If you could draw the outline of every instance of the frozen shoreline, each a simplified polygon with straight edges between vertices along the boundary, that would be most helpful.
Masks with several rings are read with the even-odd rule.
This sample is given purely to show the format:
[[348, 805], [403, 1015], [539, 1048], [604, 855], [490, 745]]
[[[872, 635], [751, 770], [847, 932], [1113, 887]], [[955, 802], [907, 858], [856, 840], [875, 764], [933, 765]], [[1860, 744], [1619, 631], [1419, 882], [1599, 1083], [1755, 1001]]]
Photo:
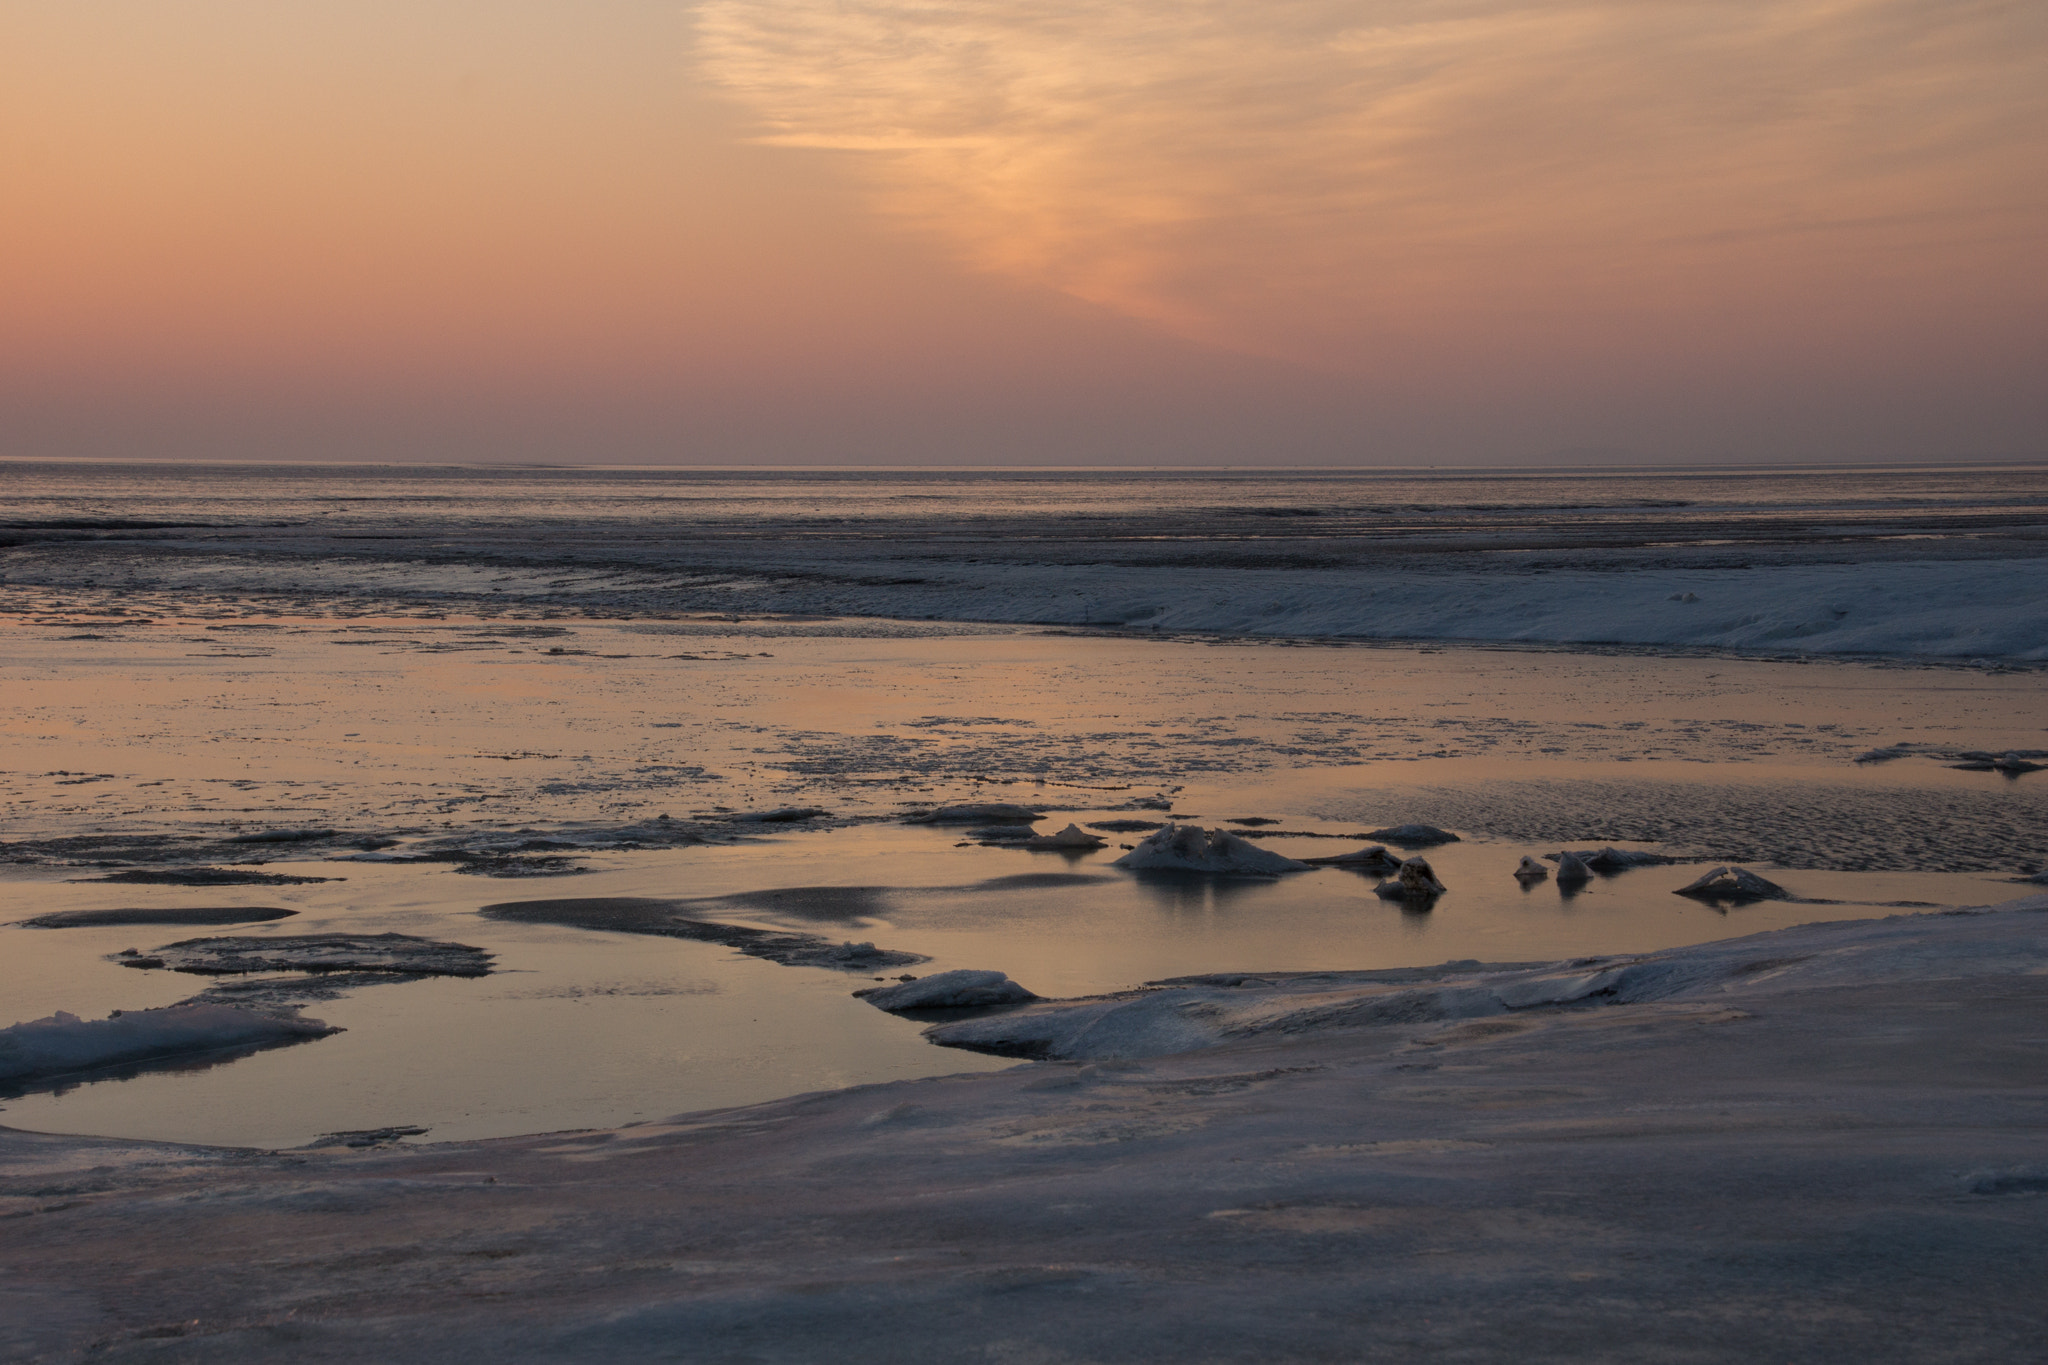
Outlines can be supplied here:
[[1534, 1006], [1498, 1018], [1382, 1021], [1229, 1041], [1176, 1056], [1035, 1064], [996, 1073], [862, 1087], [611, 1130], [385, 1150], [235, 1151], [0, 1131], [0, 1181], [9, 1221], [6, 1345], [18, 1359], [196, 1361], [759, 1359], [1418, 1360], [1636, 1360], [1650, 1341], [1673, 1358], [1904, 1361], [2021, 1359], [2048, 1323], [2036, 1291], [2048, 1264], [2039, 1023], [2048, 995], [2048, 896], [1983, 910], [1794, 929], [1659, 956], [1719, 963], [1698, 999]]
[[590, 473], [196, 468], [174, 480], [143, 470], [0, 467], [19, 482], [21, 520], [0, 523], [0, 603], [18, 610], [117, 605], [128, 614], [265, 603], [311, 614], [423, 608], [524, 618], [815, 615], [907, 622], [1090, 626], [1229, 636], [1524, 643], [2048, 661], [2048, 483], [2039, 469], [1931, 472], [1855, 470], [1762, 477], [1659, 471], [1447, 474], [1289, 471], [1209, 477], [1164, 472], [1025, 476], [936, 474], [733, 476], [691, 471]]

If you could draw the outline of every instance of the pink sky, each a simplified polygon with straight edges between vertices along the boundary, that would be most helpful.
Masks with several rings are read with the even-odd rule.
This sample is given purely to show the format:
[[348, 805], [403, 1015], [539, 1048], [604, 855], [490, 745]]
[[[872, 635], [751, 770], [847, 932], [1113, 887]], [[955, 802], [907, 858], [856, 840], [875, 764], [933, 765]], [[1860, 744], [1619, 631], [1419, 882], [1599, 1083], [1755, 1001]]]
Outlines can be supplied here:
[[0, 456], [892, 463], [1509, 463], [1585, 448], [1648, 461], [2028, 458], [2048, 450], [2048, 9], [1964, 0], [1444, 2], [801, 0], [575, 5], [547, 0], [0, 0]]

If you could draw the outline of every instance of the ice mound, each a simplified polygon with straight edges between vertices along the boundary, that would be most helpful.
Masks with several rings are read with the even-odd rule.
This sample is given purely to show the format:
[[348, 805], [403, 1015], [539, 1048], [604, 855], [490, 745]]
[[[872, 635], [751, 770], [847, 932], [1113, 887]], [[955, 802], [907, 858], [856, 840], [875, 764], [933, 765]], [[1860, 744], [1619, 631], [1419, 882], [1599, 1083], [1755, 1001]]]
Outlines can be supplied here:
[[1071, 823], [1055, 834], [1032, 837], [1025, 842], [1024, 846], [1031, 849], [1052, 850], [1084, 850], [1097, 849], [1105, 846], [1106, 840]]
[[1743, 901], [1796, 899], [1786, 889], [1740, 867], [1720, 866], [1711, 869], [1674, 893], [1702, 900]]
[[962, 969], [943, 972], [899, 985], [858, 991], [853, 994], [880, 1009], [894, 1013], [925, 1009], [979, 1007], [1024, 1003], [1038, 999], [1036, 995], [999, 971]]
[[1312, 866], [1328, 865], [1384, 874], [1391, 874], [1398, 871], [1402, 861], [1382, 846], [1375, 845], [1367, 848], [1344, 854], [1303, 860]]
[[156, 1009], [117, 1013], [104, 1020], [85, 1020], [66, 1012], [0, 1029], [0, 1084], [16, 1084], [50, 1076], [188, 1053], [284, 1043], [340, 1032], [318, 1020], [278, 1017], [228, 1005], [182, 1004]]
[[949, 824], [1030, 824], [1041, 818], [1040, 813], [1024, 806], [1002, 803], [968, 803], [946, 806], [907, 817], [906, 823]]
[[1132, 870], [1200, 872], [1217, 875], [1271, 875], [1308, 869], [1308, 864], [1274, 853], [1224, 829], [1209, 830], [1199, 826], [1168, 824], [1148, 837], [1111, 865]]
[[492, 954], [473, 946], [394, 933], [369, 935], [338, 933], [294, 936], [208, 937], [175, 942], [148, 954], [124, 953], [110, 959], [130, 968], [159, 968], [204, 975], [231, 975], [280, 972], [360, 972], [477, 977], [489, 974]]
[[1410, 823], [1367, 832], [1364, 837], [1378, 839], [1407, 848], [1429, 847], [1451, 842], [1460, 842], [1459, 836], [1435, 826], [1416, 823]]
[[1525, 855], [1521, 859], [1513, 875], [1520, 881], [1532, 882], [1548, 878], [1551, 871], [1533, 858]]
[[1588, 865], [1578, 854], [1568, 851], [1558, 855], [1557, 882], [1560, 887], [1582, 886], [1592, 879], [1592, 872]]
[[1448, 889], [1436, 876], [1431, 866], [1424, 858], [1417, 856], [1403, 861], [1395, 875], [1374, 888], [1374, 894], [1383, 898], [1411, 901], [1426, 901], [1444, 893]]

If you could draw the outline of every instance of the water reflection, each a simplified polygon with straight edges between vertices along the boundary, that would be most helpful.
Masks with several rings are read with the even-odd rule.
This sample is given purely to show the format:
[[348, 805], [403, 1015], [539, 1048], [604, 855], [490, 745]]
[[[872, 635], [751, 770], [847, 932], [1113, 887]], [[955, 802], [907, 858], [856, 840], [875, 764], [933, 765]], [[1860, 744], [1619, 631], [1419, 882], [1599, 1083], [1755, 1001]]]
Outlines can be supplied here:
[[1145, 901], [1172, 918], [1204, 917], [1253, 906], [1263, 897], [1270, 897], [1280, 885], [1278, 879], [1221, 878], [1195, 873], [1160, 870], [1146, 870], [1132, 873], [1132, 883]]

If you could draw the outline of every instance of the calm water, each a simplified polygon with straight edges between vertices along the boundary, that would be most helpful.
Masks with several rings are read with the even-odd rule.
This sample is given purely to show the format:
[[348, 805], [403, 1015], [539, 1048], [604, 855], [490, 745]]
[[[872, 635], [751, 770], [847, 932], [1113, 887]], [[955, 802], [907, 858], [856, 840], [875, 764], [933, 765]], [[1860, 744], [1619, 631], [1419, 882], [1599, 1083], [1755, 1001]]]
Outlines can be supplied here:
[[239, 530], [312, 532], [522, 530], [576, 538], [593, 531], [699, 538], [782, 536], [852, 539], [922, 535], [1262, 539], [1501, 536], [1543, 525], [1625, 536], [1633, 529], [1708, 539], [1743, 533], [1801, 536], [1990, 533], [2048, 518], [2048, 469], [2015, 467], [1772, 471], [990, 471], [759, 471], [248, 466], [68, 465], [0, 461], [0, 500], [6, 522], [21, 530]]

